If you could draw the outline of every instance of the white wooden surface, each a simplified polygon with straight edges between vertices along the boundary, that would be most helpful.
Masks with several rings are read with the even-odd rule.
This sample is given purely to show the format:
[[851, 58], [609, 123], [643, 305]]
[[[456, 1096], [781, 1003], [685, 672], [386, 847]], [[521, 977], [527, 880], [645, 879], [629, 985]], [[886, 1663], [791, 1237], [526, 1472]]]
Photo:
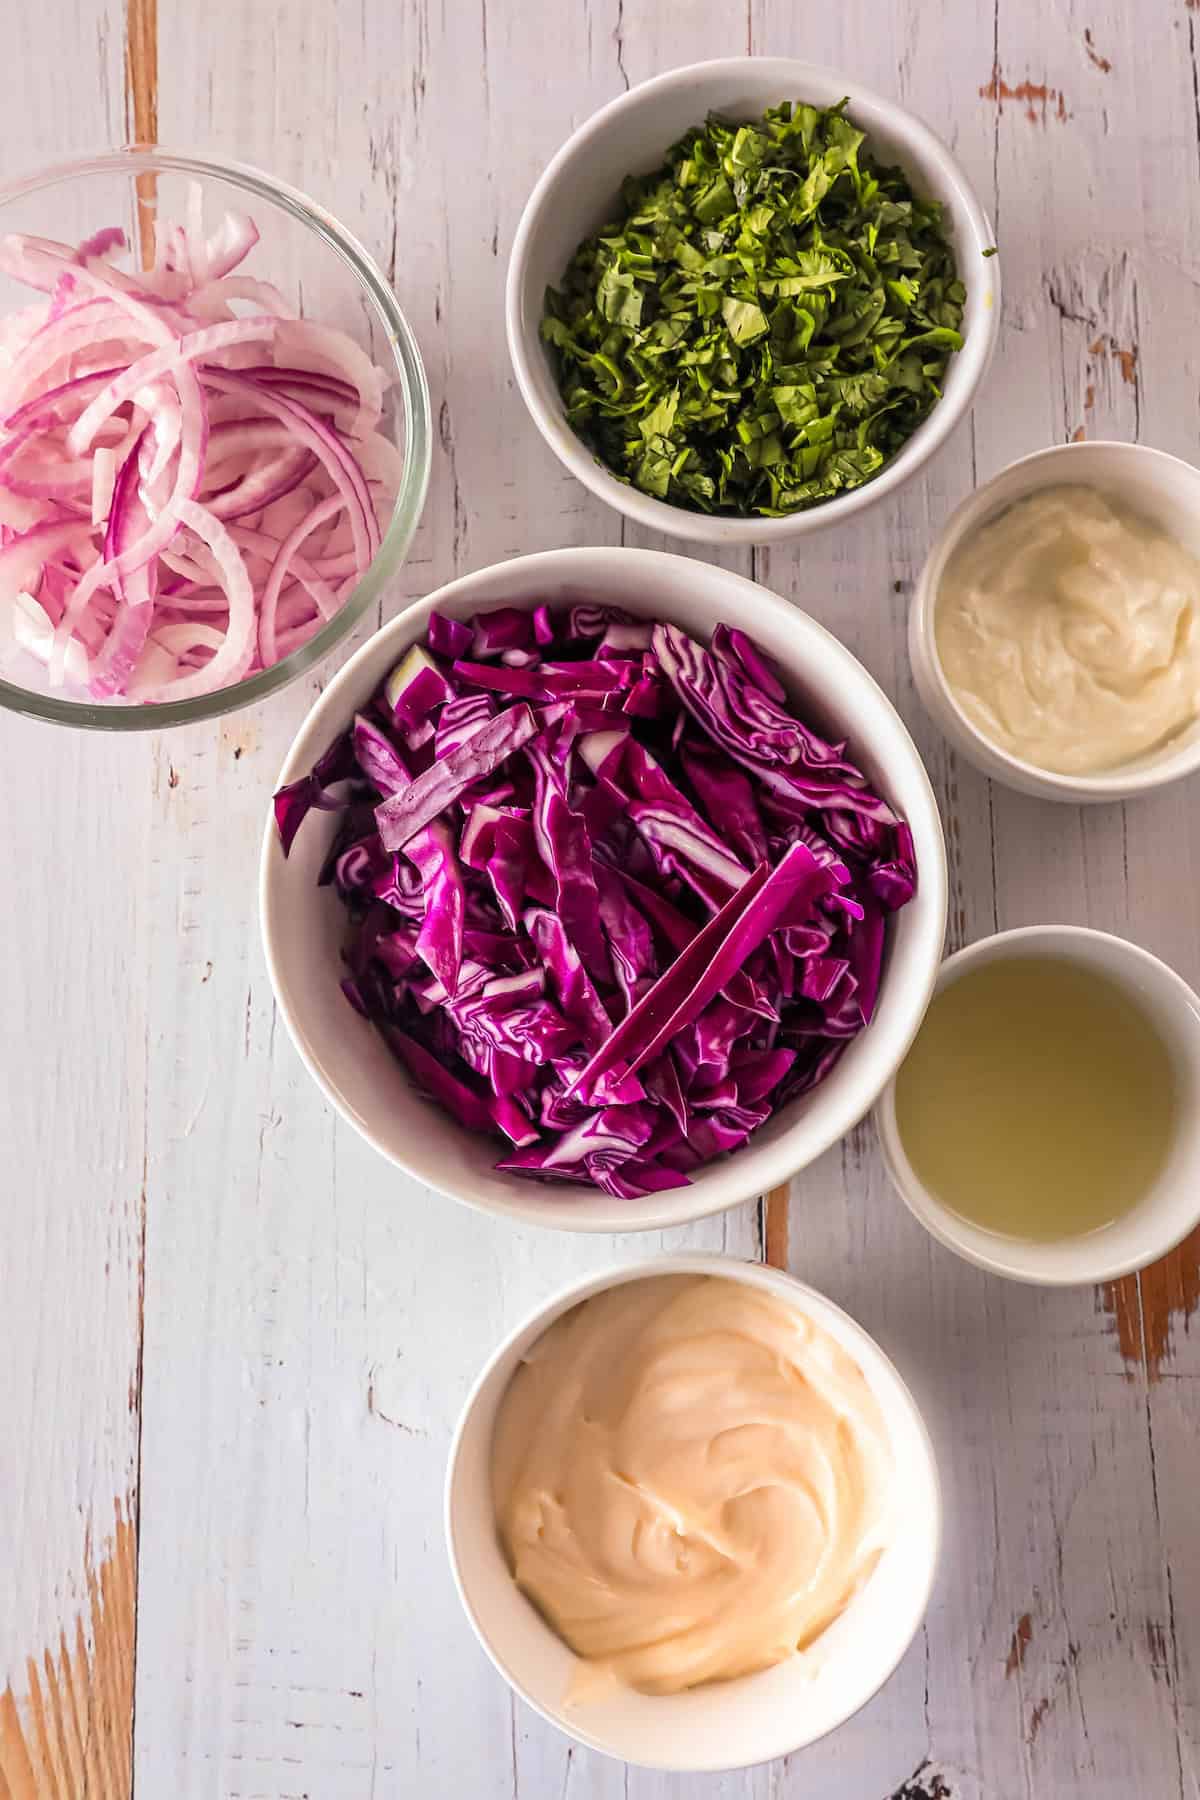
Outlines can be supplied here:
[[[441, 1545], [440, 1490], [449, 1431], [470, 1377], [501, 1331], [565, 1278], [655, 1246], [561, 1238], [490, 1224], [400, 1180], [333, 1120], [279, 1029], [256, 937], [254, 865], [271, 780], [317, 681], [211, 728], [112, 742], [4, 718], [0, 1143], [0, 1797], [127, 1795], [153, 1800], [434, 1797], [450, 1800], [1010, 1800], [1026, 1796], [1195, 1800], [1200, 1796], [1200, 1368], [1198, 1244], [1117, 1293], [1043, 1294], [976, 1275], [929, 1242], [888, 1190], [866, 1125], [794, 1184], [789, 1264], [850, 1308], [895, 1356], [925, 1405], [941, 1457], [950, 1532], [928, 1625], [888, 1687], [849, 1727], [812, 1751], [756, 1771], [698, 1780], [628, 1770], [570, 1746], [508, 1696], [459, 1616]], [[562, 474], [523, 415], [501, 344], [505, 251], [532, 180], [571, 127], [624, 86], [675, 63], [750, 50], [823, 60], [910, 104], [954, 145], [994, 214], [1006, 304], [997, 360], [974, 417], [927, 475], [851, 529], [757, 561], [757, 574], [837, 630], [895, 696], [927, 756], [947, 819], [955, 944], [999, 927], [1056, 917], [1124, 931], [1200, 981], [1200, 830], [1194, 785], [1125, 809], [1052, 809], [990, 787], [949, 753], [915, 703], [902, 638], [908, 592], [932, 532], [963, 493], [1015, 455], [1078, 433], [1134, 437], [1195, 458], [1199, 423], [1200, 113], [1195, 0], [840, 1], [820, 8], [753, 0], [161, 0], [133, 0], [132, 26], [117, 0], [42, 0], [7, 19], [0, 130], [6, 171], [114, 140], [156, 112], [160, 142], [230, 153], [296, 181], [356, 229], [388, 265], [426, 357], [438, 427], [432, 492], [416, 545], [385, 612], [465, 570], [529, 548], [620, 539], [621, 524]], [[669, 1241], [759, 1256], [763, 1222], [749, 1208]]]

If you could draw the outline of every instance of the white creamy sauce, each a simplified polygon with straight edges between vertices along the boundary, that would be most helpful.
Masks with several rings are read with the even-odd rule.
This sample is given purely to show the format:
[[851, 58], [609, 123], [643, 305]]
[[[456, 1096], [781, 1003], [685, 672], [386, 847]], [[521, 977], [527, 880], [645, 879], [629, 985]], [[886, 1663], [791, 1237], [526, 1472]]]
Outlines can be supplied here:
[[1159, 749], [1190, 725], [1200, 712], [1200, 562], [1160, 528], [1093, 487], [1061, 486], [1024, 498], [968, 536], [948, 559], [937, 597], [934, 635], [943, 672], [959, 706], [982, 733], [1006, 752], [1047, 771], [1075, 774], [1112, 768]]

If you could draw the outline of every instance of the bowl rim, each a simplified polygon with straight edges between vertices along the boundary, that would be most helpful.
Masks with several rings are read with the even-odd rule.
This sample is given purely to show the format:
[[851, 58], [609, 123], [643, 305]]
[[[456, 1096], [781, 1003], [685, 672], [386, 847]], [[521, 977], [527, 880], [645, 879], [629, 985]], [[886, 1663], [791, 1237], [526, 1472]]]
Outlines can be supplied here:
[[694, 1773], [717, 1773], [736, 1768], [749, 1768], [816, 1744], [846, 1724], [883, 1689], [907, 1654], [927, 1614], [941, 1560], [944, 1540], [945, 1504], [938, 1459], [928, 1424], [910, 1387], [889, 1354], [853, 1314], [800, 1277], [772, 1265], [714, 1252], [682, 1252], [640, 1258], [572, 1280], [531, 1310], [501, 1338], [472, 1381], [458, 1414], [447, 1455], [443, 1485], [442, 1516], [446, 1553], [459, 1602], [477, 1640], [500, 1676], [542, 1719], [567, 1736], [600, 1753], [620, 1760], [623, 1752], [587, 1733], [570, 1727], [534, 1697], [498, 1656], [476, 1613], [460, 1570], [454, 1514], [463, 1442], [486, 1385], [519, 1341], [528, 1337], [531, 1342], [574, 1305], [616, 1286], [664, 1275], [689, 1273], [733, 1280], [768, 1291], [807, 1316], [831, 1316], [893, 1386], [898, 1410], [904, 1413], [923, 1454], [923, 1470], [933, 1501], [928, 1542], [928, 1561], [915, 1607], [879, 1680], [820, 1733], [796, 1743], [771, 1742], [749, 1762], [684, 1764], [641, 1759], [633, 1766]]
[[[1052, 466], [1067, 457], [1084, 466], [1097, 452], [1147, 460], [1149, 464], [1183, 469], [1195, 482], [1200, 503], [1200, 467], [1156, 446], [1119, 439], [1086, 439], [1046, 446], [1007, 463], [960, 502], [934, 537], [916, 582], [909, 614], [910, 657], [915, 673], [919, 659], [947, 718], [958, 731], [961, 749], [990, 776], [1020, 791], [1050, 800], [1071, 803], [1115, 802], [1170, 785], [1200, 770], [1200, 731], [1191, 743], [1099, 771], [1075, 774], [1047, 770], [1012, 753], [989, 737], [963, 709], [946, 676], [937, 648], [935, 622], [941, 581], [951, 555], [971, 533], [1022, 500], [1061, 482], [1104, 489], [1106, 483], [1068, 475], [1069, 464], [1059, 473]], [[1036, 471], [1042, 476], [1003, 502], [997, 499], [997, 489], [1018, 471]]]
[[[1104, 1260], [1095, 1254], [1094, 1240], [1087, 1235], [1039, 1242], [989, 1233], [956, 1214], [928, 1190], [916, 1174], [904, 1148], [896, 1118], [895, 1095], [899, 1065], [876, 1101], [873, 1116], [882, 1157], [890, 1182], [910, 1212], [932, 1237], [965, 1261], [993, 1275], [1043, 1288], [1087, 1287], [1135, 1273], [1170, 1253], [1200, 1221], [1200, 1198], [1192, 1218], [1160, 1240], [1156, 1239], [1145, 1250]], [[1176, 970], [1152, 952], [1127, 938], [1086, 925], [1046, 922], [991, 933], [959, 948], [942, 962], [935, 984], [933, 998], [973, 965], [1008, 957], [1023, 950], [1070, 955], [1070, 944], [1082, 942], [1100, 947], [1111, 965], [1151, 971], [1156, 980], [1164, 981], [1192, 1011], [1200, 1025], [1200, 997]], [[1076, 1248], [1076, 1261], [1070, 1269], [1049, 1268], [1042, 1254], [1063, 1247]], [[978, 1234], [994, 1240], [994, 1251], [974, 1241]]]
[[43, 189], [92, 176], [117, 176], [168, 171], [235, 186], [306, 224], [356, 278], [388, 343], [404, 419], [403, 474], [380, 545], [367, 571], [339, 609], [312, 638], [271, 667], [207, 695], [177, 702], [104, 704], [60, 699], [0, 678], [0, 708], [50, 722], [103, 731], [156, 730], [219, 717], [267, 697], [319, 663], [354, 628], [401, 567], [420, 518], [428, 488], [432, 457], [432, 425], [429, 389], [417, 340], [382, 270], [363, 244], [322, 206], [293, 185], [250, 164], [154, 146], [131, 145], [124, 148], [62, 160], [0, 184], [0, 208]]
[[[747, 546], [779, 544], [840, 523], [892, 493], [931, 459], [970, 410], [990, 364], [999, 331], [1001, 299], [1000, 256], [982, 254], [996, 244], [989, 218], [957, 157], [919, 116], [837, 69], [800, 58], [742, 56], [710, 59], [672, 69], [633, 86], [596, 110], [566, 138], [538, 178], [523, 208], [510, 251], [505, 292], [505, 324], [510, 359], [525, 406], [542, 437], [564, 467], [600, 499], [644, 527], [698, 544]], [[521, 298], [530, 250], [546, 199], [575, 159], [629, 110], [649, 99], [699, 83], [748, 73], [758, 83], [778, 72], [781, 89], [801, 93], [805, 83], [818, 81], [851, 97], [851, 105], [891, 122], [898, 135], [918, 148], [923, 161], [941, 166], [981, 270], [973, 278], [983, 291], [979, 320], [957, 354], [962, 374], [953, 395], [944, 395], [883, 470], [864, 485], [806, 510], [779, 519], [694, 513], [644, 494], [616, 478], [566, 425], [560, 411], [552, 415], [538, 393], [533, 361], [541, 345], [531, 344], [521, 325]]]
[[[909, 980], [912, 992], [908, 1020], [897, 1035], [884, 1065], [871, 1071], [813, 1137], [800, 1163], [790, 1146], [800, 1120], [771, 1145], [749, 1144], [728, 1159], [704, 1165], [689, 1186], [601, 1206], [599, 1196], [588, 1192], [593, 1207], [584, 1219], [565, 1203], [561, 1213], [547, 1218], [544, 1198], [483, 1199], [439, 1183], [427, 1170], [417, 1170], [380, 1144], [343, 1095], [328, 1082], [306, 1044], [304, 1030], [284, 990], [274, 923], [287, 865], [279, 850], [272, 809], [268, 802], [259, 863], [258, 897], [260, 933], [272, 990], [290, 1038], [314, 1082], [335, 1110], [376, 1152], [417, 1182], [482, 1213], [545, 1229], [607, 1234], [662, 1229], [690, 1223], [752, 1200], [786, 1182], [831, 1147], [867, 1115], [913, 1041], [932, 995], [944, 945], [948, 898], [946, 850], [939, 808], [921, 754], [893, 703], [861, 662], [827, 627], [760, 584], [714, 563], [699, 566], [726, 585], [750, 591], [758, 608], [769, 607], [819, 640], [828, 653], [860, 682], [906, 748], [920, 808], [905, 809], [917, 846], [925, 934], [915, 948]], [[431, 591], [377, 630], [331, 679], [298, 726], [272, 790], [304, 773], [317, 753], [307, 742], [318, 721], [330, 737], [350, 711], [345, 699], [384, 643], [394, 644], [396, 657], [418, 638], [431, 612], [510, 570], [520, 570], [526, 588], [533, 592], [539, 579], [564, 572], [585, 588], [594, 558], [619, 558], [632, 575], [639, 568], [648, 587], [664, 562], [696, 569], [695, 560], [680, 553], [611, 545], [570, 547], [532, 553], [485, 566]], [[635, 1223], [628, 1216], [635, 1207], [641, 1212]], [[580, 1190], [562, 1187], [563, 1198]]]

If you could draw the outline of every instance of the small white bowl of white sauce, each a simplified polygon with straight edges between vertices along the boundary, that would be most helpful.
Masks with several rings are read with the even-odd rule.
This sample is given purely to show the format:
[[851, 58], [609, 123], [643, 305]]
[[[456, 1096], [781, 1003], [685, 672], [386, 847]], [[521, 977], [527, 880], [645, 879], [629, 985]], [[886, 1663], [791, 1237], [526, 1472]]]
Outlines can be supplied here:
[[497, 1349], [468, 1396], [450, 1452], [446, 1489], [446, 1534], [453, 1575], [471, 1626], [500, 1674], [538, 1713], [582, 1744], [633, 1764], [682, 1771], [714, 1771], [766, 1761], [806, 1746], [848, 1720], [890, 1677], [919, 1629], [932, 1589], [942, 1529], [939, 1484], [930, 1438], [911, 1394], [885, 1354], [860, 1326], [828, 1300], [781, 1271], [718, 1256], [685, 1254], [639, 1262], [577, 1283], [538, 1309]]
[[1122, 800], [1200, 770], [1200, 470], [1164, 452], [1125, 442], [1080, 442], [1040, 451], [1007, 467], [959, 506], [936, 541], [919, 578], [909, 621], [909, 647], [915, 682], [927, 709], [956, 748], [987, 775], [1034, 796], [1072, 803]]

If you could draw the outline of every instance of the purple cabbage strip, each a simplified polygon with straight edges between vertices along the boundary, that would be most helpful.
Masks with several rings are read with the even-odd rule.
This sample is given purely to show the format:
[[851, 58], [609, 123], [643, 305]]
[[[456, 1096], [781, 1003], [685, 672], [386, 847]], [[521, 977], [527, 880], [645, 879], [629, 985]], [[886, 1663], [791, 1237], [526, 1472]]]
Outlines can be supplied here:
[[425, 904], [424, 920], [417, 939], [417, 951], [450, 996], [457, 991], [462, 958], [466, 903], [464, 879], [448, 826], [437, 820], [423, 829], [406, 844], [405, 854], [416, 867], [423, 883]]
[[350, 731], [340, 735], [314, 766], [310, 774], [279, 789], [273, 799], [274, 814], [285, 856], [289, 852], [300, 825], [311, 808], [334, 811], [342, 809], [347, 803], [346, 799], [331, 794], [328, 790], [343, 781], [361, 779], [360, 769], [355, 755]]
[[511, 607], [501, 607], [474, 619], [470, 653], [475, 658], [498, 656], [505, 650], [531, 648], [535, 640], [532, 614], [522, 609]]
[[616, 875], [598, 861], [594, 867], [599, 902], [600, 919], [626, 1009], [632, 1009], [657, 972], [657, 962], [652, 931]]
[[412, 779], [412, 774], [399, 748], [376, 721], [361, 713], [355, 717], [352, 729], [353, 753], [362, 777], [386, 796], [408, 787]]
[[524, 928], [548, 973], [564, 1015], [578, 1026], [582, 1039], [591, 1051], [597, 1049], [606, 1041], [612, 1027], [612, 1023], [588, 974], [558, 915], [546, 908], [531, 908], [524, 915]]
[[738, 858], [752, 866], [769, 856], [766, 835], [750, 778], [727, 758], [710, 746], [702, 747], [685, 739], [680, 744], [680, 756], [683, 768], [701, 807], [708, 818], [720, 821], [721, 837]]
[[386, 850], [398, 850], [462, 795], [472, 783], [492, 773], [535, 736], [537, 725], [529, 708], [521, 705], [482, 723], [439, 762], [434, 762], [403, 791], [383, 801], [375, 811], [380, 836]]
[[460, 621], [448, 619], [435, 611], [431, 614], [427, 629], [428, 649], [444, 658], [453, 659], [467, 655], [475, 633], [471, 626]]
[[589, 838], [582, 816], [570, 808], [560, 777], [545, 749], [532, 744], [527, 753], [534, 772], [535, 794], [533, 829], [536, 846], [555, 883], [557, 911], [567, 935], [600, 977], [608, 970], [609, 959], [599, 920], [599, 901], [593, 872]]
[[443, 1067], [442, 1063], [420, 1043], [395, 1025], [383, 1022], [381, 1028], [385, 1040], [408, 1069], [417, 1085], [447, 1110], [469, 1131], [486, 1134], [493, 1121], [485, 1100]]

